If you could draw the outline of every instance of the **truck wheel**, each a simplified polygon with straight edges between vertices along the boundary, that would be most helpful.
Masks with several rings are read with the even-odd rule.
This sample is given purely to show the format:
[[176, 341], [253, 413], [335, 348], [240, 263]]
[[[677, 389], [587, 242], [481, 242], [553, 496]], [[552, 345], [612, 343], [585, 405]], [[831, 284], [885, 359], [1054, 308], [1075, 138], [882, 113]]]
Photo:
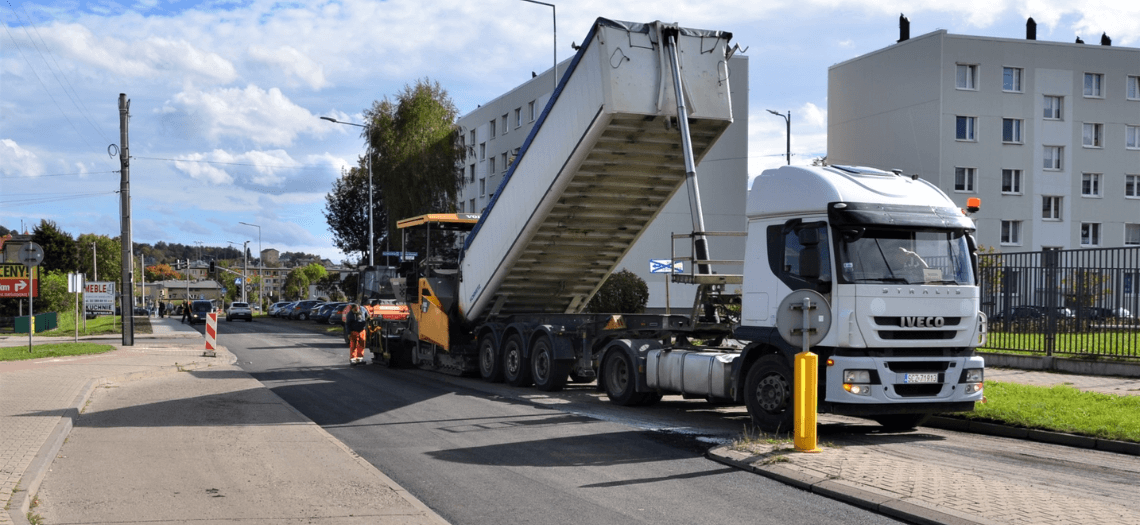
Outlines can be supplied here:
[[926, 423], [932, 414], [923, 413], [921, 414], [894, 414], [874, 416], [870, 418], [882, 425], [885, 431], [891, 432], [906, 431], [912, 430]]
[[501, 357], [495, 344], [494, 336], [488, 335], [480, 339], [479, 346], [479, 357], [480, 375], [485, 381], [492, 382], [502, 382], [504, 379], [504, 375]]
[[502, 353], [504, 377], [505, 381], [512, 386], [521, 387], [529, 386], [533, 383], [530, 366], [524, 356], [524, 345], [522, 337], [518, 334], [513, 334], [505, 340]]
[[793, 428], [794, 411], [793, 400], [793, 374], [785, 359], [779, 355], [771, 354], [762, 357], [749, 369], [745, 382], [745, 404], [755, 425], [765, 432], [791, 432]]
[[599, 380], [603, 382], [603, 386], [610, 401], [622, 406], [635, 406], [640, 404], [645, 400], [645, 396], [640, 393], [636, 392], [636, 370], [630, 358], [626, 353], [619, 350], [614, 350], [607, 355], [604, 362], [603, 373]]
[[570, 366], [568, 362], [555, 360], [551, 340], [547, 337], [541, 337], [535, 342], [531, 357], [531, 365], [532, 376], [536, 386], [540, 390], [550, 392], [561, 391], [566, 385]]

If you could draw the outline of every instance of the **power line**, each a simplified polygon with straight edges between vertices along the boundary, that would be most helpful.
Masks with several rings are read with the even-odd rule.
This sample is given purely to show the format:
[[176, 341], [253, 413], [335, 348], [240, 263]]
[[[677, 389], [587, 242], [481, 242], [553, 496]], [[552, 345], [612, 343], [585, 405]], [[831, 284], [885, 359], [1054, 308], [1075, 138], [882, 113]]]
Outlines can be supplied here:
[[116, 194], [117, 190], [116, 191], [104, 192], [73, 194], [16, 194], [19, 195], [46, 195], [42, 197], [38, 197], [22, 199], [0, 199], [0, 204], [7, 206], [16, 206], [32, 204], [39, 204], [77, 199], [93, 196]]
[[41, 177], [53, 177], [76, 176], [80, 176], [94, 174], [101, 174], [120, 173], [116, 170], [112, 170], [110, 171], [80, 172], [68, 173], [50, 174], [31, 176], [22, 176], [18, 175], [0, 176], [0, 179], [23, 179], [34, 180]]
[[188, 162], [212, 164], [241, 166], [258, 167], [264, 167], [284, 169], [311, 170], [316, 170], [323, 171], [329, 168], [310, 166], [259, 164], [230, 162], [203, 160], [187, 159], [158, 158], [152, 157], [131, 156], [132, 159], [165, 161], [178, 162]]

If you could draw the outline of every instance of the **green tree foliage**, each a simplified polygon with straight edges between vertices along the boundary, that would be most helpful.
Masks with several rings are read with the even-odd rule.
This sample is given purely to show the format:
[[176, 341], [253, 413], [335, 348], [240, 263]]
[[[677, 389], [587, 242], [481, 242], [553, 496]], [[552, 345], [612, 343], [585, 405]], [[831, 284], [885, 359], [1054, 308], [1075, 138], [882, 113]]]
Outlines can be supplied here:
[[[326, 203], [323, 213], [329, 226], [329, 230], [333, 235], [333, 244], [347, 254], [360, 254], [361, 259], [366, 260], [369, 248], [368, 239], [368, 188], [367, 171], [364, 166], [365, 159], [361, 158], [358, 166], [345, 173], [333, 183], [333, 189], [326, 196]], [[387, 238], [387, 209], [384, 203], [383, 192], [379, 190], [379, 185], [374, 183], [373, 188], [373, 247], [383, 247]]]
[[36, 313], [53, 312], [69, 312], [73, 310], [75, 299], [73, 293], [68, 293], [67, 271], [40, 271], [38, 277], [39, 297], [34, 299], [33, 306]]
[[390, 236], [395, 229], [395, 222], [401, 219], [434, 212], [450, 212], [463, 178], [457, 167], [465, 153], [461, 140], [461, 133], [455, 123], [459, 115], [458, 109], [438, 82], [422, 79], [404, 89], [394, 100], [386, 97], [365, 111], [367, 137], [371, 145], [374, 183], [379, 186], [387, 208], [388, 230]]
[[[119, 281], [121, 264], [121, 257], [120, 242], [118, 238], [111, 238], [104, 235], [88, 234], [81, 234], [76, 240], [78, 252], [78, 270], [84, 273], [88, 281]], [[91, 247], [94, 242], [94, 251]], [[97, 269], [98, 276], [94, 275]]]
[[52, 221], [41, 219], [40, 224], [33, 229], [32, 241], [40, 246], [44, 252], [44, 259], [39, 266], [45, 271], [55, 271], [72, 272], [77, 270], [77, 246], [75, 241], [69, 233], [63, 231]]
[[319, 264], [314, 263], [307, 266], [293, 269], [287, 276], [285, 281], [283, 293], [285, 297], [293, 300], [302, 299], [306, 297], [308, 293], [309, 285], [319, 280], [327, 275], [325, 268]]
[[648, 301], [649, 293], [647, 283], [636, 274], [624, 268], [610, 275], [587, 305], [586, 310], [593, 313], [639, 313], [643, 312]]

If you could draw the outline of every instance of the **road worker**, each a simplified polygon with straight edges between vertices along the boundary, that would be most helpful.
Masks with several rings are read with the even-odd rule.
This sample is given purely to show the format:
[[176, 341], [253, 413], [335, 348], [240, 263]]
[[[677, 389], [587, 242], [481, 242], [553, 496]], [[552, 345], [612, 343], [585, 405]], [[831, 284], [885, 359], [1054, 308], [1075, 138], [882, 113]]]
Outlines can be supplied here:
[[364, 362], [364, 356], [367, 328], [368, 313], [357, 304], [352, 304], [345, 316], [345, 329], [349, 335], [348, 339], [350, 348], [350, 364], [353, 365], [359, 364]]

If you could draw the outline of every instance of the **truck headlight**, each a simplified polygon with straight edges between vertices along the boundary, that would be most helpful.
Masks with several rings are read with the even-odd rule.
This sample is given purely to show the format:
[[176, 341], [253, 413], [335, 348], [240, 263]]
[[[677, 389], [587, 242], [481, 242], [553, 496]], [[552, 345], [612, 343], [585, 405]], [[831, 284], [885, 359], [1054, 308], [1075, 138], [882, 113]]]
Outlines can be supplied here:
[[978, 383], [969, 383], [966, 385], [965, 392], [968, 395], [970, 395], [981, 392], [983, 390], [984, 384], [980, 382]]
[[865, 384], [870, 384], [870, 370], [844, 370], [843, 375], [843, 383], [848, 384], [856, 383]]
[[963, 374], [963, 378], [962, 382], [967, 383], [980, 383], [984, 381], [984, 369], [975, 368], [973, 369], [965, 369]]

